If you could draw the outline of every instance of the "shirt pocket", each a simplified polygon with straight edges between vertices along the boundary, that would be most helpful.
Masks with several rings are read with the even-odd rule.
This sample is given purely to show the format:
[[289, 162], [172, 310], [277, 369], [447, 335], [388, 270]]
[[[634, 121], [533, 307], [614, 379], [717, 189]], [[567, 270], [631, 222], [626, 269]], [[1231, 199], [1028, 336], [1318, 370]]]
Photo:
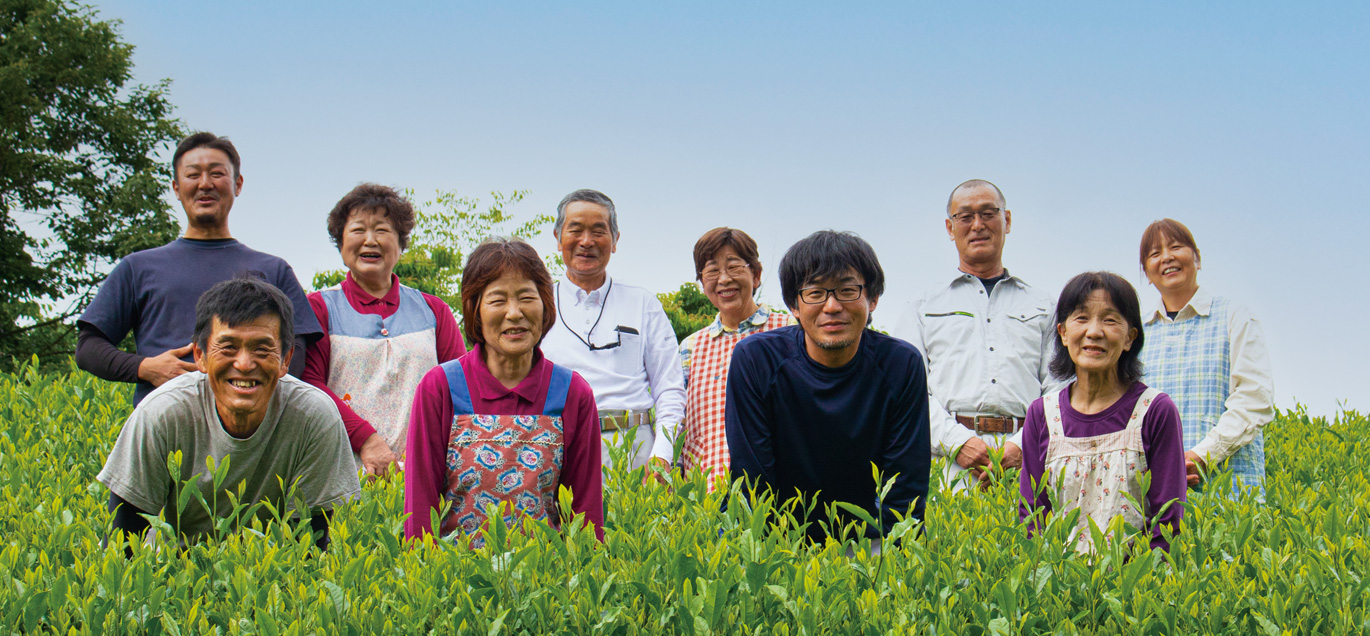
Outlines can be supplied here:
[[1028, 305], [1013, 309], [1008, 312], [1005, 328], [1009, 331], [1008, 338], [1015, 346], [1021, 347], [1020, 351], [1027, 352], [1040, 352], [1045, 333], [1049, 332], [1051, 325], [1051, 317], [1047, 307], [1036, 305]]
[[613, 350], [613, 368], [617, 374], [628, 377], [636, 377], [643, 373], [645, 366], [643, 356], [643, 337], [638, 333], [621, 330], [627, 328], [620, 328], [615, 333], [620, 345]]

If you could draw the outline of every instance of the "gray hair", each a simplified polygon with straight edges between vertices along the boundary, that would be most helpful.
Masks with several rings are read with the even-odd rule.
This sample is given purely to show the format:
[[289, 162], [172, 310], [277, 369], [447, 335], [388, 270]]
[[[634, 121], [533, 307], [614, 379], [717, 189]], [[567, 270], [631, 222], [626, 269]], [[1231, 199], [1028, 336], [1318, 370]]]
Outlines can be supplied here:
[[983, 187], [988, 187], [993, 189], [996, 193], [998, 206], [1002, 211], [1006, 206], [1006, 200], [1001, 190], [993, 183], [986, 180], [978, 179], [971, 179], [960, 184], [954, 189], [949, 197], [947, 204], [947, 212], [949, 217], [952, 213], [952, 207], [955, 196], [964, 189], [971, 189]]
[[610, 229], [615, 243], [619, 237], [619, 229], [616, 211], [613, 201], [606, 195], [601, 192], [591, 189], [579, 189], [565, 196], [557, 206], [557, 215], [553, 229], [554, 236], [559, 238], [565, 219], [565, 210], [568, 205], [574, 202], [586, 202], [600, 205], [608, 211]]

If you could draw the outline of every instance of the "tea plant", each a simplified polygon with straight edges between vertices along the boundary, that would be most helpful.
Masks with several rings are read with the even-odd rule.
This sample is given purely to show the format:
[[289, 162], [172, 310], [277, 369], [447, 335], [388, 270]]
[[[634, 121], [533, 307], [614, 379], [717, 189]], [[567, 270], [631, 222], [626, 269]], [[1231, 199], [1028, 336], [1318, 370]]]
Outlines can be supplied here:
[[[1093, 558], [1077, 556], [1067, 537], [1074, 518], [1055, 519], [1031, 539], [1018, 521], [1016, 472], [998, 476], [989, 491], [953, 494], [935, 475], [925, 525], [904, 521], [876, 555], [855, 525], [831, 529], [838, 538], [813, 546], [788, 513], [803, 503], [750, 495], [741, 484], [709, 493], [701, 476], [675, 477], [670, 487], [643, 483], [640, 475], [614, 468], [606, 478], [607, 519], [604, 544], [576, 522], [559, 531], [543, 523], [491, 526], [486, 546], [473, 550], [463, 543], [404, 544], [402, 528], [403, 485], [398, 479], [368, 481], [360, 499], [335, 511], [330, 550], [318, 552], [304, 527], [270, 521], [284, 512], [244, 515], [241, 529], [180, 548], [127, 545], [119, 535], [103, 548], [109, 529], [108, 492], [94, 480], [129, 410], [125, 388], [76, 372], [47, 375], [31, 365], [0, 377], [0, 532], [0, 629], [15, 633], [112, 634], [889, 634], [1342, 634], [1370, 632], [1370, 483], [1370, 420], [1350, 411], [1329, 422], [1296, 406], [1267, 427], [1267, 502], [1193, 493], [1185, 507], [1185, 523], [1168, 556], [1119, 537]], [[1129, 529], [1112, 525], [1096, 532], [1125, 535]], [[1207, 491], [1223, 492], [1221, 474]]]

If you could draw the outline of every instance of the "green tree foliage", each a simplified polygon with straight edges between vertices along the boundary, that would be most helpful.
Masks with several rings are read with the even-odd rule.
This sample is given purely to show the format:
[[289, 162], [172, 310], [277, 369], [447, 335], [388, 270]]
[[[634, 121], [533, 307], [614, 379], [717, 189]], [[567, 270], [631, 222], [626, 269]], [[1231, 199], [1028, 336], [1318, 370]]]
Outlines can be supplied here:
[[691, 282], [686, 282], [676, 291], [658, 294], [658, 298], [662, 304], [675, 333], [678, 342], [693, 333], [711, 324], [717, 314], [717, 310], [696, 284]]
[[[411, 233], [408, 247], [394, 269], [402, 284], [439, 297], [456, 311], [460, 312], [460, 280], [466, 256], [484, 239], [493, 235], [513, 236], [529, 241], [540, 234], [544, 227], [555, 220], [551, 214], [540, 214], [523, 223], [518, 223], [508, 209], [522, 201], [528, 192], [517, 190], [508, 195], [497, 192], [491, 192], [492, 202], [483, 208], [480, 199], [459, 196], [456, 191], [439, 191], [434, 200], [415, 205], [415, 228]], [[311, 281], [315, 290], [339, 284], [346, 274], [345, 268], [317, 272]], [[555, 277], [562, 269], [560, 255], [546, 258], [546, 263]], [[413, 191], [406, 190], [405, 194], [412, 199]]]
[[79, 314], [104, 279], [109, 265], [131, 252], [163, 244], [175, 237], [179, 227], [161, 196], [170, 186], [154, 155], [179, 139], [181, 129], [166, 98], [168, 80], [152, 86], [131, 85], [133, 47], [120, 40], [117, 21], [100, 20], [94, 9], [60, 0], [0, 0], [0, 206], [5, 213], [0, 225], [0, 368], [9, 366], [14, 355], [26, 360], [32, 353], [49, 362], [72, 352], [75, 338], [72, 318]]

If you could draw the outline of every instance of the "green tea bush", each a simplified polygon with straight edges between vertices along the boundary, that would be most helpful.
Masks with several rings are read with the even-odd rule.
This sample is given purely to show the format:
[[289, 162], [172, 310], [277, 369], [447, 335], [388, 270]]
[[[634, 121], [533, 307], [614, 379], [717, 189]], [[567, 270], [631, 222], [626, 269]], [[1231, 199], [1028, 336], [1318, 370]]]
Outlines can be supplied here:
[[369, 482], [360, 500], [336, 511], [330, 550], [318, 553], [305, 530], [261, 523], [178, 550], [132, 545], [132, 558], [124, 558], [122, 537], [103, 549], [110, 522], [106, 490], [94, 480], [128, 412], [126, 387], [98, 381], [83, 373], [43, 374], [31, 366], [0, 376], [0, 477], [4, 506], [0, 514], [0, 629], [23, 634], [739, 634], [1348, 634], [1369, 632], [1370, 497], [1367, 417], [1345, 412], [1330, 423], [1296, 407], [1267, 427], [1268, 502], [1193, 494], [1169, 556], [1117, 541], [1093, 559], [1074, 555], [1063, 519], [1029, 539], [1017, 519], [1015, 472], [1006, 475], [987, 492], [954, 494], [936, 483], [922, 531], [901, 523], [902, 541], [872, 556], [865, 541], [853, 539], [814, 545], [764, 498], [750, 501], [735, 485], [729, 510], [721, 511], [722, 492], [707, 493], [701, 478], [677, 479], [672, 488], [643, 484], [640, 476], [614, 471], [606, 481], [606, 543], [573, 523], [563, 533], [533, 521], [515, 529], [494, 525], [484, 549], [445, 543], [407, 547], [402, 540], [402, 483], [396, 479]]

